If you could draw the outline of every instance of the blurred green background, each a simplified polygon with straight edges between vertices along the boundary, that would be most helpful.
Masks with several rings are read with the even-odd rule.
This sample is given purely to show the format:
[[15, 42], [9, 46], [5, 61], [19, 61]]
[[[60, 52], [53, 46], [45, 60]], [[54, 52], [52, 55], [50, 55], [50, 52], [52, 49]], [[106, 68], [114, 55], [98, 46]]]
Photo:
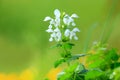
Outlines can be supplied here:
[[[79, 35], [79, 41], [75, 41], [73, 42], [78, 44], [74, 47], [74, 52], [76, 53], [80, 53], [83, 51], [84, 47], [86, 41], [90, 41], [89, 45], [90, 45], [95, 41], [99, 41], [102, 34], [103, 33], [102, 39], [107, 40], [108, 44], [109, 43], [110, 47], [115, 47], [119, 49], [120, 49], [120, 30], [120, 4], [119, 6], [120, 0], [0, 0], [0, 72], [8, 73], [13, 72], [19, 72], [31, 66], [34, 66], [37, 70], [39, 74], [40, 80], [53, 66], [53, 64], [57, 57], [59, 57], [59, 53], [58, 55], [56, 49], [50, 49], [50, 45], [51, 46], [56, 43], [52, 42], [51, 44], [48, 40], [49, 38], [49, 34], [44, 31], [48, 28], [48, 23], [44, 22], [43, 21], [45, 16], [53, 16], [53, 13], [54, 9], [59, 9], [60, 11], [64, 11], [69, 14], [75, 13], [79, 15], [79, 19], [76, 20], [77, 26], [80, 28], [81, 32], [77, 34]], [[86, 38], [88, 34], [89, 30], [92, 25], [96, 25], [96, 28], [92, 31], [92, 35], [89, 40], [86, 40]]]

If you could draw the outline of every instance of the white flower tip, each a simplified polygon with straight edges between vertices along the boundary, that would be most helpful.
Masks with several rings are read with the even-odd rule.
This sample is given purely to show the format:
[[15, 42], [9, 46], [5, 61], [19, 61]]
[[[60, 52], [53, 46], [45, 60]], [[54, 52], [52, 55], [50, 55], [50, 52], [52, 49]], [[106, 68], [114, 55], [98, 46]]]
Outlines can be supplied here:
[[75, 28], [74, 27], [73, 32], [79, 32], [81, 31], [77, 28]]
[[53, 38], [50, 38], [49, 41], [52, 42], [53, 40]]
[[44, 21], [48, 21], [51, 20], [51, 17], [47, 16], [48, 17], [45, 17]]
[[54, 14], [56, 17], [60, 17], [60, 11], [57, 9], [54, 10]]
[[52, 29], [49, 29], [45, 31], [49, 33], [52, 32], [54, 31]]
[[52, 25], [49, 25], [48, 28], [51, 29], [52, 27]]
[[73, 21], [72, 26], [76, 26], [76, 25]]
[[70, 30], [68, 29], [66, 29], [64, 34], [66, 38], [67, 37], [70, 35]]
[[76, 40], [78, 40], [78, 37], [76, 36], [73, 38]]
[[76, 14], [72, 14], [71, 17], [74, 18], [78, 18], [78, 15]]

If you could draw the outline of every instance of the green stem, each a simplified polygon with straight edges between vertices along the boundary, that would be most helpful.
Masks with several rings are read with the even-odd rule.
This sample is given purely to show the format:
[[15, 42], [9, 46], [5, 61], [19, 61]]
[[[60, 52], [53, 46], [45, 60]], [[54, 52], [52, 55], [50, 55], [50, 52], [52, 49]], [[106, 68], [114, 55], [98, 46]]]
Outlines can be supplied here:
[[74, 79], [75, 80], [76, 80], [76, 74], [75, 72]]
[[[68, 58], [69, 54], [68, 55], [68, 50], [66, 48], [64, 44], [66, 44], [64, 41], [63, 46], [63, 50], [65, 54], [65, 57], [63, 58]], [[67, 65], [70, 66], [70, 62], [67, 62]]]

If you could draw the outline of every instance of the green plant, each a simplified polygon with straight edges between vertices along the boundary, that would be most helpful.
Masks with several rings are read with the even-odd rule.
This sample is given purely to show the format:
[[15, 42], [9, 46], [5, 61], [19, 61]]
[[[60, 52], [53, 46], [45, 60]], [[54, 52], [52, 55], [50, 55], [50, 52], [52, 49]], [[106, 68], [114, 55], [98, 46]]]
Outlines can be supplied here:
[[[49, 21], [49, 23], [50, 23], [46, 32], [50, 33], [50, 37], [49, 41], [55, 41], [58, 43], [52, 47], [58, 47], [61, 51], [60, 52], [61, 58], [56, 61], [55, 62], [54, 66], [55, 68], [59, 66], [60, 64], [65, 63], [68, 65], [64, 70], [59, 73], [58, 72], [57, 80], [115, 80], [113, 79], [118, 80], [120, 77], [120, 76], [115, 75], [114, 75], [115, 72], [118, 67], [120, 67], [119, 56], [117, 51], [115, 48], [109, 49], [108, 49], [106, 44], [104, 43], [98, 42], [93, 45], [90, 49], [84, 49], [84, 52], [87, 52], [83, 54], [73, 54], [71, 50], [76, 45], [72, 43], [72, 39], [77, 40], [78, 40], [78, 37], [76, 36], [76, 32], [80, 32], [80, 31], [76, 26], [74, 19], [79, 17], [75, 14], [73, 14], [70, 16], [64, 12], [61, 14], [59, 10], [57, 9], [56, 8], [54, 12], [55, 18], [52, 18], [48, 16], [43, 20], [45, 21]], [[79, 60], [82, 56], [83, 57], [86, 56], [87, 58], [87, 60], [86, 64], [88, 64], [88, 67], [84, 66]], [[115, 76], [116, 76], [118, 77], [116, 78]], [[92, 51], [94, 52], [89, 52]], [[47, 80], [49, 80], [48, 78]]]

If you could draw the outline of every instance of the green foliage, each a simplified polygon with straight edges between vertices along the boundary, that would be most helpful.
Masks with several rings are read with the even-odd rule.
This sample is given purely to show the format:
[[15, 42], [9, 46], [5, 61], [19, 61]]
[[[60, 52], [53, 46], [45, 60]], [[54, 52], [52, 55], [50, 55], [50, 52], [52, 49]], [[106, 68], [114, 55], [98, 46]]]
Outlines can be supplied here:
[[[115, 76], [117, 76], [116, 80], [119, 80], [120, 76], [114, 75], [113, 77], [112, 73], [113, 74], [114, 69], [116, 72], [116, 68], [119, 67], [120, 67], [119, 56], [116, 49], [115, 48], [109, 49], [108, 50], [106, 44], [104, 44], [98, 43], [94, 45], [90, 50], [94, 51], [94, 53], [89, 53], [89, 55], [87, 54], [79, 54], [71, 55], [71, 56], [66, 58], [65, 56], [63, 60], [62, 59], [57, 62], [58, 63], [60, 64], [64, 62], [69, 62], [70, 64], [72, 60], [73, 61], [77, 60], [81, 57], [83, 57], [87, 55], [88, 59], [87, 57], [87, 63], [91, 63], [88, 65], [88, 69], [85, 68], [85, 66], [79, 63], [73, 63], [69, 66], [68, 64], [68, 68], [67, 68], [63, 71], [58, 74], [58, 79], [56, 80], [111, 80], [115, 79]], [[66, 52], [68, 50], [69, 52], [70, 48], [68, 47], [64, 47], [62, 45], [62, 48], [66, 48]], [[66, 46], [66, 44], [64, 45], [65, 46]], [[68, 43], [67, 45], [68, 46]], [[112, 79], [111, 77], [112, 76]]]
[[118, 62], [119, 57], [116, 51], [116, 49], [112, 48], [114, 49], [109, 50], [108, 53], [108, 60], [111, 59], [111, 60], [116, 62], [117, 60]]
[[[89, 56], [88, 58], [88, 62], [90, 62], [90, 64], [88, 65], [90, 69], [94, 69], [92, 70], [90, 70], [88, 71], [86, 76], [85, 77], [86, 79], [84, 80], [97, 80], [95, 79], [100, 80], [104, 80], [102, 79], [107, 80], [111, 80], [110, 78], [112, 73], [114, 72], [112, 71], [118, 67], [120, 67], [119, 56], [116, 49], [112, 48], [113, 49], [108, 49], [106, 48], [107, 49], [102, 49], [103, 47], [105, 48], [105, 45], [99, 44], [99, 45], [97, 44], [91, 49], [94, 50], [95, 53]], [[113, 77], [112, 80], [114, 80]], [[97, 67], [97, 71], [96, 69]]]
[[98, 69], [93, 69], [95, 70], [89, 70], [85, 76], [85, 80], [93, 80], [97, 79], [100, 80], [98, 78], [104, 73], [102, 71]]
[[[87, 71], [83, 65], [78, 63], [76, 63], [70, 66], [62, 72], [58, 74], [58, 79], [56, 80], [83, 80], [84, 79], [84, 75]], [[64, 74], [61, 74], [62, 73]]]
[[[54, 65], [55, 68], [59, 66], [59, 65], [63, 63], [67, 63], [68, 64], [67, 68], [60, 72], [57, 76], [57, 80], [119, 80], [120, 78], [120, 76], [116, 75], [116, 73], [118, 73], [120, 72], [119, 70], [120, 64], [119, 60], [120, 56], [118, 54], [117, 50], [114, 48], [111, 49], [107, 47], [107, 44], [105, 44], [107, 40], [108, 36], [104, 41], [103, 37], [103, 33], [104, 35], [105, 30], [103, 30], [100, 41], [99, 43], [94, 43], [94, 44], [90, 49], [88, 46], [90, 38], [94, 28], [96, 27], [96, 25], [92, 26], [89, 31], [88, 34], [87, 39], [86, 37], [86, 42], [84, 47], [83, 52], [87, 54], [73, 54], [71, 51], [75, 45], [76, 44], [71, 43], [72, 36], [74, 36], [74, 39], [78, 39], [75, 32], [80, 32], [79, 29], [76, 28], [73, 32], [69, 30], [70, 28], [69, 28], [71, 24], [69, 24], [69, 26], [63, 24], [61, 27], [61, 25], [59, 26], [61, 31], [62, 31], [62, 37], [60, 36], [61, 38], [55, 46], [52, 47], [55, 47], [60, 48], [62, 52], [60, 53], [61, 57], [61, 58], [56, 61]], [[86, 61], [81, 62], [78, 60], [87, 55], [88, 55], [87, 58], [87, 63], [84, 62]], [[82, 64], [81, 63], [87, 64], [87, 67]], [[105, 21], [107, 22], [104, 24], [108, 24], [109, 21]], [[104, 25], [103, 29], [104, 27], [105, 29], [106, 25]], [[109, 18], [110, 14], [108, 17]], [[73, 19], [72, 21], [74, 21]], [[68, 30], [66, 30], [67, 28]], [[118, 68], [118, 72], [117, 71]], [[112, 12], [111, 13], [112, 15]], [[74, 15], [75, 17], [75, 14]], [[72, 20], [72, 17], [71, 18]], [[49, 32], [49, 29], [48, 30]]]
[[76, 54], [74, 55], [73, 55], [66, 61], [70, 62], [74, 60], [78, 60], [79, 58], [87, 55], [88, 54]]
[[60, 47], [63, 45], [59, 43], [58, 43], [54, 45], [50, 48], [55, 48]]
[[66, 59], [62, 58], [58, 60], [54, 63], [54, 67], [56, 68], [57, 67], [64, 62], [66, 61], [64, 60]]

